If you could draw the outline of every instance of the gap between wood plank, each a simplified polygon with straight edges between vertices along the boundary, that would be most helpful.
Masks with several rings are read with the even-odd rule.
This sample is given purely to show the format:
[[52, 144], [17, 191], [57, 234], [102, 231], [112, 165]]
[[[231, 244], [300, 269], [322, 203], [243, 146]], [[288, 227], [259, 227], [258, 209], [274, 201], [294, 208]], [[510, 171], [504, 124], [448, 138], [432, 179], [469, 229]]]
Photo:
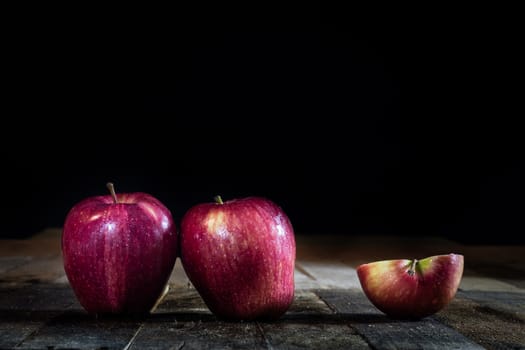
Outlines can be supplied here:
[[263, 329], [259, 322], [256, 322], [257, 327], [261, 335], [265, 342], [266, 346], [268, 350], [273, 350], [273, 347], [270, 342], [268, 338], [267, 338]]
[[139, 333], [142, 329], [144, 324], [142, 323], [138, 328], [132, 337], [129, 341], [127, 345], [125, 346], [123, 350], [129, 350]]
[[168, 293], [170, 288], [169, 289], [169, 284], [167, 283], [163, 290], [162, 294], [161, 295], [157, 300], [152, 308], [151, 307], [150, 313], [152, 313], [156, 310], [159, 305], [164, 299], [165, 297]]
[[317, 281], [317, 279], [306, 270], [302, 265], [297, 262], [295, 264], [296, 269], [303, 274], [309, 278], [315, 281]]

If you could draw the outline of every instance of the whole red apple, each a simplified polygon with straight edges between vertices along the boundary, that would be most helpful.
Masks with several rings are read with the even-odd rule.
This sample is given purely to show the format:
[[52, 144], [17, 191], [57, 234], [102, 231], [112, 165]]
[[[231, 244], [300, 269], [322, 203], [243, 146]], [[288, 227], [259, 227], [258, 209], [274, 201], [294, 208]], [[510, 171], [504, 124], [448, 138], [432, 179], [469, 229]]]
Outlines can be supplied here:
[[221, 197], [216, 197], [217, 203], [203, 203], [190, 208], [184, 216], [181, 223], [181, 259], [185, 272], [209, 308], [217, 317], [236, 320], [277, 319], [288, 310], [294, 296], [294, 270], [296, 249], [293, 229], [289, 219], [280, 207], [268, 199], [257, 197], [251, 197], [222, 202]]
[[431, 256], [421, 260], [412, 260], [404, 259], [379, 261], [361, 265], [356, 269], [362, 287], [369, 300], [382, 312], [394, 318], [419, 319], [434, 314], [446, 306], [452, 300], [456, 293], [462, 277], [464, 264], [464, 256], [456, 254]]
[[103, 313], [146, 313], [150, 311], [161, 294], [173, 269], [177, 254], [177, 236], [171, 213], [159, 200], [146, 193], [129, 193], [116, 195], [112, 184], [108, 184], [111, 195], [90, 197], [73, 206], [66, 217], [62, 237], [62, 247], [64, 268], [68, 279], [79, 301], [88, 313], [98, 314]]

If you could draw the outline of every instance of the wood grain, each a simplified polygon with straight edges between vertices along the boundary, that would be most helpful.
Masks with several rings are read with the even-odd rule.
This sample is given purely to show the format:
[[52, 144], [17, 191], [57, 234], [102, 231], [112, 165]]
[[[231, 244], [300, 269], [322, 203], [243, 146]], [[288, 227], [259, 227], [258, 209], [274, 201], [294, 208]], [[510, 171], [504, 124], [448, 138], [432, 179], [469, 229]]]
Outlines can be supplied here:
[[452, 301], [446, 308], [434, 316], [438, 320], [451, 327], [488, 349], [516, 349], [523, 348], [525, 343], [525, 322], [521, 319], [514, 317], [512, 310], [498, 311], [498, 307], [493, 307], [493, 305], [484, 305], [474, 301], [475, 297], [471, 299], [462, 297], [470, 293], [464, 293]]
[[131, 344], [130, 349], [239, 349], [266, 349], [266, 345], [262, 336], [259, 332], [256, 324], [252, 323], [244, 323], [191, 321], [179, 322], [174, 319], [165, 319], [162, 323], [158, 318], [153, 322], [146, 322], [142, 327], [140, 331]]
[[[178, 259], [169, 281], [170, 290], [159, 302], [153, 313], [144, 318], [112, 317], [95, 317], [87, 315], [76, 299], [63, 271], [60, 243], [61, 229], [46, 230], [27, 240], [0, 240], [0, 348], [28, 348], [187, 349], [321, 349], [344, 348], [369, 349], [480, 349], [506, 349], [525, 348], [524, 330], [525, 314], [525, 246], [468, 246], [434, 237], [350, 236], [317, 235], [311, 236], [297, 236], [297, 253], [294, 301], [287, 313], [275, 322], [222, 322], [212, 314], [185, 274], [181, 263]], [[361, 263], [398, 257], [421, 257], [450, 252], [465, 254], [465, 272], [458, 293], [450, 305], [435, 315], [422, 320], [409, 322], [390, 319], [377, 310], [362, 293], [355, 269]]]
[[41, 348], [45, 349], [51, 347], [57, 348], [78, 349], [95, 349], [103, 347], [109, 349], [124, 349], [140, 327], [140, 323], [132, 320], [120, 319], [97, 319], [82, 312], [76, 311], [70, 311], [62, 314], [54, 318], [24, 340], [18, 347], [24, 349], [36, 349]]
[[324, 301], [345, 320], [376, 349], [484, 349], [458, 332], [430, 318], [426, 318], [419, 321], [403, 321], [390, 319], [375, 308], [361, 291], [353, 290], [318, 290], [317, 292]]

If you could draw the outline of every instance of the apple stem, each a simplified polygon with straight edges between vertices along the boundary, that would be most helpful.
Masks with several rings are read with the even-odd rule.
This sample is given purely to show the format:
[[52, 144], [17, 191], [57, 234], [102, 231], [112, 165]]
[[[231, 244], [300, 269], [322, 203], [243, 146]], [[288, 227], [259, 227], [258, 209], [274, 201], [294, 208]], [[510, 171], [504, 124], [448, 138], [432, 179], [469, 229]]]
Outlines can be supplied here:
[[114, 187], [114, 184], [110, 182], [109, 181], [106, 185], [114, 201], [114, 203], [118, 203], [118, 202]]
[[410, 267], [408, 271], [406, 272], [411, 276], [413, 276], [415, 273], [415, 267], [418, 261], [417, 259], [413, 259], [410, 265]]
[[224, 204], [222, 199], [220, 195], [218, 195], [214, 197], [214, 199], [217, 204], [222, 204], [220, 205]]

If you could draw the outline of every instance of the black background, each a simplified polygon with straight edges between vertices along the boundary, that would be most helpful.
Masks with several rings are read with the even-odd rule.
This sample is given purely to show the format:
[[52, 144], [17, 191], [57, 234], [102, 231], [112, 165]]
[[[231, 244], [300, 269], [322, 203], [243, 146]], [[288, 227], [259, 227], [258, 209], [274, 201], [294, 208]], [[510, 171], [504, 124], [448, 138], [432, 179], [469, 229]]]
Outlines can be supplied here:
[[25, 237], [47, 226], [61, 226], [69, 208], [84, 197], [106, 193], [105, 182], [114, 181], [118, 192], [148, 191], [169, 206], [177, 223], [189, 207], [220, 194], [226, 199], [255, 195], [268, 197], [283, 207], [291, 219], [297, 234], [384, 234], [441, 236], [469, 243], [523, 243], [524, 164], [521, 150], [522, 136], [514, 86], [522, 82], [514, 23], [488, 11], [478, 16], [469, 11], [443, 14], [395, 15], [386, 10], [363, 18], [360, 13], [340, 13], [332, 8], [329, 19], [321, 11], [303, 20], [312, 26], [256, 27], [250, 19], [225, 31], [197, 26], [180, 28], [167, 21], [135, 27], [137, 21], [101, 27], [99, 22], [71, 17], [64, 22], [38, 21], [36, 25], [16, 27], [8, 39], [4, 71], [8, 78], [4, 95], [1, 150], [4, 200], [2, 237]]

